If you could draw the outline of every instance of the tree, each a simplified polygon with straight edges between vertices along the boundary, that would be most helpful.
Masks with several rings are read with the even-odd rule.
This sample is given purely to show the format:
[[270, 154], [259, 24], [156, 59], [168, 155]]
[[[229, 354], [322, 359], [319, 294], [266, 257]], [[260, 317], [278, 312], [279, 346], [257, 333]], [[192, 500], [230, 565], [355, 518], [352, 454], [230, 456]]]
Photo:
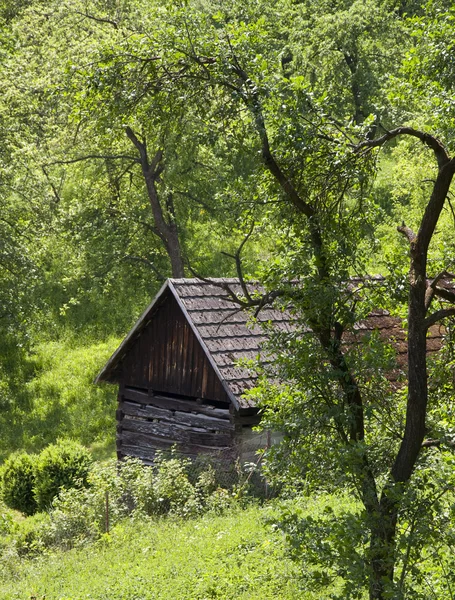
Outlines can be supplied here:
[[[334, 481], [356, 493], [363, 506], [353, 526], [355, 569], [348, 568], [337, 548], [327, 559], [344, 579], [343, 597], [359, 597], [366, 585], [371, 599], [404, 596], [417, 524], [402, 536], [400, 526], [410, 516], [410, 498], [423, 497], [410, 523], [422, 523], [421, 509], [431, 513], [447, 489], [439, 486], [435, 472], [448, 457], [440, 412], [442, 390], [448, 390], [447, 368], [437, 367], [429, 379], [425, 339], [431, 326], [454, 315], [452, 289], [441, 281], [452, 278], [446, 259], [454, 244], [447, 243], [441, 252], [434, 245], [436, 228], [450, 232], [451, 214], [444, 214], [454, 169], [451, 145], [438, 140], [452, 133], [443, 116], [450, 104], [451, 70], [445, 54], [450, 28], [438, 29], [440, 13], [425, 15], [421, 5], [384, 2], [281, 2], [198, 0], [129, 5], [123, 12], [109, 2], [88, 4], [76, 2], [21, 10], [13, 20], [26, 42], [8, 64], [33, 64], [21, 81], [26, 92], [14, 95], [11, 105], [26, 116], [28, 144], [19, 145], [22, 151], [31, 151], [55, 201], [45, 217], [57, 227], [74, 267], [70, 283], [72, 304], [93, 288], [91, 275], [106, 261], [100, 288], [112, 290], [113, 269], [122, 258], [152, 265], [156, 274], [164, 270], [159, 248], [165, 247], [174, 276], [183, 275], [183, 255], [191, 249], [202, 265], [211, 252], [195, 252], [191, 232], [225, 227], [226, 233], [247, 216], [264, 245], [275, 247], [256, 270], [268, 293], [238, 298], [240, 305], [258, 310], [270, 302], [293, 309], [298, 327], [293, 333], [272, 335], [275, 374], [287, 383], [279, 386], [264, 381], [261, 391], [270, 409], [267, 419], [281, 425], [287, 438], [274, 457], [285, 456], [286, 467], [320, 484], [321, 462]], [[386, 265], [371, 254], [382, 250], [379, 235], [401, 212], [407, 212], [406, 223], [397, 222], [402, 239], [394, 243], [395, 258], [408, 243], [409, 275], [405, 285], [408, 329], [408, 387], [390, 387], [385, 374], [392, 364], [391, 350], [374, 334], [360, 346], [352, 344], [356, 324], [374, 308], [401, 308], [404, 293], [398, 284], [404, 261]], [[416, 154], [416, 143], [433, 155], [435, 171], [429, 196], [421, 202], [395, 201], [389, 183], [376, 186], [393, 161]], [[423, 90], [432, 77], [441, 111], [435, 122], [422, 92], [410, 107], [409, 94], [420, 85]], [[410, 30], [418, 24], [433, 37], [431, 48], [412, 42]], [[365, 272], [388, 265], [385, 281], [365, 278]], [[49, 86], [46, 58], [51, 55], [56, 65]], [[47, 32], [44, 46], [36, 38], [37, 21]], [[411, 8], [418, 15], [410, 25], [402, 15]], [[93, 223], [103, 227], [103, 243], [94, 233]], [[52, 274], [63, 266], [53, 254]], [[364, 282], [355, 287], [348, 283], [355, 274]], [[75, 179], [56, 186], [71, 170]], [[141, 242], [136, 239], [142, 226], [148, 235]], [[437, 445], [442, 451], [438, 460], [430, 452]], [[427, 133], [427, 122], [435, 126], [437, 135]], [[76, 187], [88, 192], [82, 203]]]
[[[137, 269], [137, 265], [150, 267], [155, 278], [162, 280], [169, 269], [162, 259], [163, 250], [169, 259], [171, 276], [182, 277], [185, 271], [185, 257], [192, 263], [194, 259], [185, 247], [191, 223], [199, 222], [209, 227], [217, 208], [212, 198], [216, 193], [215, 183], [223, 173], [214, 153], [204, 139], [211, 135], [200, 126], [201, 107], [189, 105], [184, 98], [172, 97], [156, 82], [152, 99], [150, 93], [148, 76], [157, 58], [143, 53], [140, 46], [151, 36], [143, 30], [147, 23], [150, 30], [163, 28], [160, 22], [163, 10], [159, 3], [151, 3], [139, 16], [138, 7], [133, 3], [119, 12], [115, 6], [72, 2], [63, 11], [60, 5], [35, 8], [32, 14], [41, 22], [51, 20], [54, 25], [41, 50], [45, 55], [64, 34], [65, 42], [49, 84], [49, 72], [43, 73], [41, 65], [36, 69], [46, 92], [64, 100], [59, 118], [61, 133], [50, 132], [52, 143], [42, 163], [51, 182], [60, 180], [63, 169], [66, 178], [71, 177], [70, 170], [83, 161], [106, 166], [102, 176], [117, 188], [114, 195], [127, 195], [130, 206], [115, 207], [106, 218], [126, 219], [141, 229], [146, 242], [139, 253], [126, 245], [124, 258]], [[23, 37], [31, 26], [23, 16]]]
[[[302, 342], [309, 332], [293, 333], [287, 341], [292, 356], [286, 356], [284, 373], [291, 382], [306, 381], [310, 390], [291, 389], [287, 398], [304, 397], [301, 406], [324, 400], [327, 406], [307, 410], [325, 423], [317, 434], [327, 441], [337, 439], [334, 459], [339, 472], [346, 468], [364, 506], [363, 530], [368, 530], [369, 543], [362, 556], [367, 567], [359, 580], [368, 580], [370, 599], [380, 599], [403, 593], [404, 566], [397, 581], [395, 576], [398, 518], [406, 512], [406, 497], [426, 459], [421, 456], [432, 443], [425, 441], [428, 408], [427, 335], [430, 326], [455, 314], [453, 292], [440, 284], [442, 279], [452, 277], [446, 268], [428, 277], [429, 248], [444, 207], [454, 173], [455, 163], [446, 147], [435, 136], [407, 125], [380, 132], [390, 118], [389, 113], [364, 115], [365, 82], [350, 70], [355, 123], [346, 123], [345, 103], [316, 96], [310, 83], [287, 64], [283, 70], [283, 42], [292, 26], [276, 31], [277, 13], [271, 17], [267, 3], [237, 6], [230, 12], [212, 4], [206, 13], [187, 5], [181, 10], [169, 10], [172, 24], [166, 29], [167, 58], [154, 63], [151, 81], [164, 81], [179, 94], [207, 89], [226, 104], [230, 127], [239, 127], [245, 137], [256, 136], [256, 151], [267, 174], [263, 191], [280, 202], [280, 208], [268, 218], [280, 220], [287, 250], [265, 271], [264, 282], [270, 287], [267, 296], [238, 298], [240, 305], [259, 308], [272, 300], [291, 303], [303, 328], [311, 326], [311, 342]], [[351, 274], [361, 272], [368, 263], [362, 238], [381, 219], [370, 193], [378, 149], [403, 136], [420, 141], [433, 153], [437, 170], [431, 192], [415, 231], [404, 222], [397, 229], [409, 243], [408, 312], [408, 386], [402, 418], [386, 434], [380, 429], [388, 424], [383, 417], [387, 412], [367, 385], [352, 353], [345, 349], [354, 325], [382, 295], [370, 284], [367, 295], [353, 292], [347, 283]], [[388, 389], [383, 377], [382, 389], [390, 416], [392, 401], [400, 412], [399, 393]], [[311, 362], [318, 374], [310, 377], [300, 371]], [[299, 363], [294, 350], [300, 344], [307, 355]], [[277, 7], [291, 16], [292, 8], [285, 2]], [[398, 18], [384, 6], [389, 24]], [[437, 310], [431, 308], [437, 298], [447, 304]], [[344, 590], [359, 597], [359, 590], [352, 586]], [[279, 336], [281, 345], [274, 348], [283, 355], [283, 336]], [[382, 435], [380, 452], [373, 448]], [[347, 67], [354, 64], [343, 52]], [[157, 46], [151, 44], [150, 53], [156, 54]], [[374, 421], [379, 416], [382, 426], [375, 426]], [[375, 88], [376, 96], [385, 90]]]

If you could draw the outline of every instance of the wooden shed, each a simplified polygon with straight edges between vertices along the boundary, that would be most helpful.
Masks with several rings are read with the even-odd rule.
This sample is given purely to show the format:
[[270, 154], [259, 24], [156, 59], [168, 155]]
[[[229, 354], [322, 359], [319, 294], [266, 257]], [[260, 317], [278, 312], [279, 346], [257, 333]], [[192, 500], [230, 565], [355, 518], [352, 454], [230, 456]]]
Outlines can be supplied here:
[[[270, 444], [269, 436], [253, 432], [252, 427], [259, 423], [258, 409], [249, 401], [242, 397], [243, 393], [254, 385], [254, 379], [247, 369], [236, 365], [240, 359], [257, 359], [264, 333], [261, 327], [248, 324], [249, 315], [238, 307], [216, 283], [226, 282], [235, 293], [242, 294], [238, 279], [214, 279], [212, 283], [195, 279], [168, 279], [164, 285], [97, 377], [96, 382], [104, 381], [119, 384], [117, 419], [117, 457], [136, 456], [147, 462], [152, 462], [157, 449], [169, 449], [175, 445], [181, 453], [191, 456], [207, 453], [227, 457], [239, 456], [244, 460], [253, 459], [257, 448]], [[277, 328], [289, 329], [289, 317], [278, 311], [266, 309], [259, 314], [258, 320], [272, 321]]]
[[[117, 457], [135, 456], [147, 463], [152, 462], [157, 449], [169, 449], [175, 445], [182, 454], [192, 457], [205, 453], [231, 459], [238, 456], [244, 461], [254, 460], [256, 450], [271, 444], [270, 434], [253, 432], [252, 427], [260, 422], [257, 406], [242, 394], [255, 385], [255, 378], [237, 362], [243, 359], [268, 359], [260, 351], [266, 335], [260, 321], [271, 323], [275, 329], [290, 331], [292, 326], [290, 315], [267, 307], [261, 311], [255, 324], [251, 324], [247, 313], [239, 309], [219, 283], [226, 282], [234, 293], [243, 295], [238, 279], [213, 279], [206, 281], [195, 279], [168, 279], [164, 285], [97, 377], [96, 382], [104, 381], [119, 384], [117, 419]], [[400, 322], [386, 311], [380, 310], [371, 313], [367, 319], [357, 324], [345, 341], [355, 345], [363, 335], [377, 329], [382, 338], [395, 344], [399, 370], [388, 374], [392, 383], [405, 366], [407, 349], [405, 335]], [[429, 352], [441, 347], [441, 333], [435, 325], [430, 331]]]

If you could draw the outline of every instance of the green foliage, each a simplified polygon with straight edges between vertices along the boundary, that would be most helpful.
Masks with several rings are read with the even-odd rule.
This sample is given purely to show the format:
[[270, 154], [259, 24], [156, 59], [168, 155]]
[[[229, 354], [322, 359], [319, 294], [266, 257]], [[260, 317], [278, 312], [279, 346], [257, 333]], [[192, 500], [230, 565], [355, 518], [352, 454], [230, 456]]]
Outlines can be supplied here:
[[50, 524], [50, 519], [48, 514], [44, 512], [40, 512], [20, 521], [16, 521], [14, 526], [9, 536], [4, 540], [6, 553], [13, 548], [19, 557], [32, 557], [41, 554], [47, 549], [44, 541], [47, 530]]
[[94, 386], [93, 381], [102, 366], [118, 344], [118, 338], [111, 338], [105, 342], [94, 342], [80, 337], [76, 340], [71, 337], [57, 342], [43, 342], [32, 351], [23, 355], [20, 361], [12, 355], [10, 359], [11, 365], [5, 361], [2, 366], [9, 369], [9, 376], [0, 383], [0, 401], [4, 401], [0, 415], [0, 457], [7, 457], [12, 450], [24, 448], [31, 453], [39, 451], [58, 437], [65, 437], [76, 439], [85, 446], [90, 446], [97, 457], [111, 456], [115, 443], [115, 415], [116, 391], [110, 386]]
[[211, 514], [191, 520], [177, 518], [148, 521], [144, 519], [122, 523], [113, 528], [109, 536], [103, 535], [96, 544], [62, 553], [50, 553], [38, 560], [29, 560], [18, 557], [8, 559], [8, 570], [3, 559], [0, 564], [2, 599], [6, 600], [33, 595], [64, 599], [90, 597], [100, 600], [127, 600], [152, 597], [161, 600], [201, 600], [211, 598], [223, 600], [260, 598], [264, 600], [316, 600], [317, 597], [303, 589], [299, 582], [300, 569], [285, 554], [282, 535], [263, 523], [264, 510], [254, 507], [243, 510], [235, 509], [220, 516]]
[[275, 524], [286, 536], [290, 554], [294, 560], [304, 564], [302, 576], [306, 589], [321, 593], [321, 592], [337, 583], [337, 591], [332, 593], [330, 597], [338, 600], [363, 598], [367, 579], [366, 563], [363, 556], [368, 543], [368, 532], [365, 526], [365, 519], [359, 505], [341, 496], [327, 497], [315, 495], [309, 503], [303, 503], [301, 499], [294, 502], [283, 503]]
[[[421, 220], [435, 173], [429, 169], [429, 148], [421, 149], [421, 140], [396, 141], [381, 154], [352, 148], [400, 124], [435, 131], [451, 151], [454, 131], [453, 5], [445, 0], [427, 2], [270, 0], [216, 0], [99, 2], [95, 0], [7, 1], [1, 9], [0, 81], [6, 92], [0, 104], [0, 241], [0, 335], [5, 342], [0, 351], [0, 456], [5, 457], [13, 448], [39, 449], [63, 435], [93, 446], [114, 443], [113, 394], [90, 385], [109, 348], [92, 340], [124, 332], [169, 271], [168, 239], [157, 227], [161, 218], [177, 232], [181, 249], [197, 272], [207, 275], [233, 274], [233, 263], [217, 255], [219, 249], [232, 253], [253, 224], [252, 249], [245, 248], [244, 271], [258, 276], [269, 290], [280, 288], [280, 301], [294, 310], [299, 330], [271, 335], [272, 364], [260, 386], [267, 425], [284, 433], [283, 443], [266, 457], [270, 476], [292, 491], [349, 486], [355, 495], [368, 477], [378, 499], [403, 436], [406, 388], [387, 384], [391, 370], [404, 380], [390, 348], [375, 334], [361, 336], [357, 325], [372, 309], [384, 308], [406, 319], [408, 243], [395, 232], [402, 219], [415, 230]], [[125, 506], [151, 514], [196, 514], [209, 506], [214, 493], [210, 474], [197, 483], [188, 476], [186, 465], [173, 459], [144, 474], [137, 464], [126, 465], [121, 476], [99, 472], [90, 490], [70, 490], [57, 499], [53, 535], [62, 545], [97, 536], [102, 529], [103, 492], [111, 497], [113, 521], [124, 517]], [[331, 577], [344, 579], [342, 594], [356, 596], [367, 579], [364, 531], [375, 529], [362, 513], [349, 513], [334, 528], [341, 541], [331, 536], [331, 513], [302, 522], [300, 533], [314, 565], [318, 555]], [[415, 547], [425, 555], [425, 533], [430, 540], [449, 510], [442, 500], [433, 505], [421, 490], [443, 484], [426, 472], [440, 469], [438, 462], [421, 460], [407, 489], [383, 488], [401, 501], [400, 532], [415, 531]], [[453, 357], [431, 367], [428, 430], [444, 444], [453, 440], [453, 390], [447, 368]], [[446, 212], [440, 220], [428, 254], [429, 277], [447, 269], [454, 257], [453, 210], [449, 193]], [[423, 582], [407, 536], [400, 533], [396, 548], [399, 559], [397, 594], [423, 594]], [[163, 154], [152, 177], [160, 205], [150, 206], [150, 182], [125, 129], [135, 130], [152, 157]], [[388, 277], [385, 283], [345, 289], [349, 277], [379, 270]], [[353, 434], [360, 410], [349, 394], [354, 387], [361, 392], [362, 424]], [[429, 514], [427, 520], [411, 516], [411, 497]], [[411, 572], [416, 585], [405, 583]], [[337, 350], [349, 339], [345, 353]]]
[[34, 493], [37, 505], [39, 510], [45, 510], [49, 508], [52, 502], [62, 488], [66, 489], [74, 487], [81, 487], [87, 485], [87, 479], [92, 459], [90, 453], [78, 443], [68, 440], [60, 440], [55, 444], [47, 446], [40, 454], [36, 460]]
[[104, 534], [128, 517], [138, 521], [153, 517], [168, 515], [183, 517], [193, 517], [208, 512], [219, 513], [235, 506], [235, 500], [232, 494], [216, 485], [214, 472], [210, 468], [201, 472], [194, 485], [190, 483], [188, 473], [189, 464], [186, 460], [159, 456], [154, 467], [144, 466], [139, 459], [127, 458], [119, 465], [115, 460], [93, 465], [87, 479], [87, 487], [63, 490], [54, 501], [50, 515], [50, 523], [45, 536], [44, 543], [49, 546], [55, 546], [66, 549], [92, 541]]
[[0, 470], [0, 489], [1, 495], [6, 505], [13, 509], [20, 511], [26, 515], [31, 515], [36, 512], [37, 506], [33, 491], [35, 483], [35, 466], [37, 457], [26, 453], [14, 453], [5, 461]]
[[0, 497], [0, 536], [4, 536], [12, 531], [14, 524], [14, 517], [16, 516], [13, 510], [9, 509]]

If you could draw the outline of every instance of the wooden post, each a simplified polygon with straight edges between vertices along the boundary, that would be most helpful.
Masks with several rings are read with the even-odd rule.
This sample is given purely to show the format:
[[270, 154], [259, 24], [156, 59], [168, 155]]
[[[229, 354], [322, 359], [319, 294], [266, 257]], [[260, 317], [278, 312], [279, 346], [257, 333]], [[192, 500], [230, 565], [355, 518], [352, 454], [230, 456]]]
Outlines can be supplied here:
[[[267, 430], [267, 434], [266, 451], [270, 449], [271, 445], [271, 431], [269, 430]], [[268, 499], [269, 495], [269, 488], [268, 483], [266, 478], [264, 476], [265, 486], [265, 499]]]
[[107, 534], [111, 533], [109, 531], [109, 494], [108, 490], [106, 490], [105, 495], [105, 531]]

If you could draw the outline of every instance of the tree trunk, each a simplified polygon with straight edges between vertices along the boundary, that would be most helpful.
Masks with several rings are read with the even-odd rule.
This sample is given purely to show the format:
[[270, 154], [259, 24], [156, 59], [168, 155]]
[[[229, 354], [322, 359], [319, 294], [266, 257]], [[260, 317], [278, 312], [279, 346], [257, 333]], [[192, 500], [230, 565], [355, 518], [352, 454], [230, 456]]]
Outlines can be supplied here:
[[180, 243], [176, 226], [173, 224], [168, 227], [166, 241], [164, 242], [170, 260], [171, 266], [172, 277], [177, 278], [181, 278], [185, 277], [185, 272], [184, 263], [182, 255]]
[[175, 216], [172, 208], [169, 218], [169, 222], [166, 221], [156, 186], [156, 182], [163, 169], [162, 162], [162, 152], [158, 151], [151, 162], [150, 162], [145, 141], [141, 142], [130, 127], [126, 127], [126, 134], [137, 149], [139, 153], [141, 167], [154, 219], [154, 226], [153, 230], [163, 243], [170, 260], [172, 277], [181, 278], [185, 277], [185, 271], [184, 264]]
[[[369, 586], [369, 600], [384, 600], [390, 596], [390, 589], [393, 584], [395, 561], [395, 540], [399, 502], [397, 495], [397, 490], [387, 486], [383, 491], [378, 511], [374, 514], [369, 515], [371, 520], [370, 537], [370, 566], [371, 568]], [[394, 494], [392, 500], [390, 494]]]

